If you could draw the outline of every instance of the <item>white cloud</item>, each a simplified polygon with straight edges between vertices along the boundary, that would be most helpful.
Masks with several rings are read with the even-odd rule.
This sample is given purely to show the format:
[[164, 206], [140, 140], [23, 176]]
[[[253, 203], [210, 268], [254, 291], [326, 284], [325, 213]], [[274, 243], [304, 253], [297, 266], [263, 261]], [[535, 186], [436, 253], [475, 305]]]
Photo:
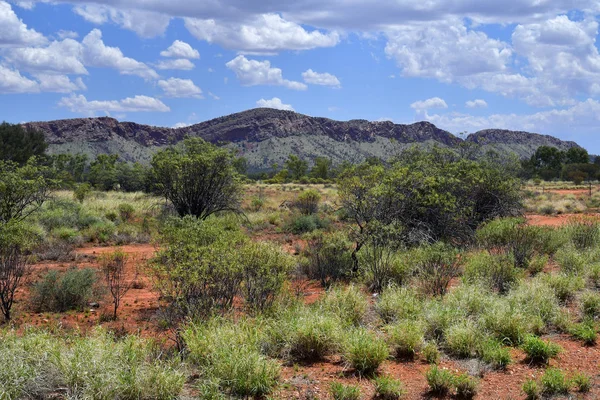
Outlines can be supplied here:
[[395, 26], [385, 32], [388, 39], [385, 50], [388, 57], [393, 58], [401, 69], [404, 76], [433, 78], [446, 83], [454, 82], [465, 76], [470, 76], [485, 73], [498, 73], [507, 69], [507, 64], [511, 61], [512, 51], [508, 44], [488, 37], [485, 33], [467, 29], [461, 20], [456, 19], [440, 22]]
[[19, 71], [10, 69], [0, 65], [0, 93], [4, 94], [9, 93], [32, 93], [39, 92], [38, 83], [21, 75]]
[[26, 46], [41, 45], [47, 42], [47, 39], [41, 34], [32, 29], [28, 29], [26, 24], [16, 16], [9, 3], [0, 0], [0, 47]]
[[241, 54], [232, 60], [226, 63], [227, 68], [232, 70], [240, 81], [242, 85], [247, 86], [265, 85], [282, 86], [295, 90], [306, 90], [307, 86], [300, 82], [283, 79], [282, 70], [278, 68], [272, 68], [268, 60], [263, 61], [249, 60]]
[[130, 98], [126, 98], [122, 100], [95, 101], [88, 101], [84, 95], [72, 95], [68, 97], [64, 97], [59, 101], [58, 105], [67, 108], [72, 112], [90, 115], [94, 115], [98, 112], [167, 112], [171, 109], [159, 100], [155, 98], [140, 95]]
[[209, 91], [208, 93], [210, 97], [211, 96], [214, 100], [220, 100], [220, 97]]
[[448, 108], [447, 103], [442, 99], [438, 97], [434, 97], [426, 100], [413, 102], [410, 106], [411, 108], [417, 111], [424, 111], [430, 109], [438, 108], [438, 109], [442, 108], [444, 109]]
[[83, 90], [87, 89], [81, 78], [77, 78], [74, 82], [70, 80], [68, 76], [62, 75], [54, 75], [38, 74], [34, 76], [40, 81], [39, 87], [41, 91], [46, 92], [66, 93], [70, 93], [76, 91]]
[[190, 123], [182, 122], [178, 122], [171, 127], [174, 128], [174, 129], [187, 127], [191, 125]]
[[60, 29], [56, 34], [60, 39], [67, 39], [67, 38], [71, 39], [75, 39], [79, 37], [79, 35], [77, 32], [68, 30], [64, 30]]
[[283, 104], [280, 98], [274, 97], [273, 98], [269, 100], [261, 99], [256, 102], [256, 106], [258, 107], [271, 108], [280, 110], [295, 111], [293, 107], [289, 104]]
[[109, 68], [113, 68], [117, 70], [122, 74], [129, 75], [136, 75], [146, 79], [157, 79], [158, 75], [155, 71], [143, 63], [135, 60], [131, 58], [125, 57], [119, 48], [106, 46], [102, 40], [102, 34], [100, 30], [94, 29], [82, 40], [83, 48], [83, 58], [85, 65], [96, 67]]
[[133, 31], [141, 37], [146, 38], [151, 38], [163, 34], [168, 26], [171, 18], [164, 13], [149, 11], [141, 9], [119, 9], [102, 5], [93, 4], [75, 5], [73, 11], [88, 21], [97, 25], [101, 25], [110, 21], [125, 29]]
[[168, 49], [161, 52], [160, 55], [164, 57], [176, 58], [191, 59], [199, 59], [200, 55], [198, 51], [192, 48], [189, 44], [179, 40], [175, 40], [172, 44]]
[[194, 84], [192, 80], [188, 79], [169, 78], [168, 80], [159, 80], [157, 84], [164, 92], [167, 97], [184, 98], [202, 98], [202, 90]]
[[342, 86], [339, 80], [336, 76], [329, 73], [318, 73], [312, 70], [313, 69], [309, 69], [301, 74], [305, 82], [309, 84], [328, 86], [339, 88]]
[[161, 60], [155, 64], [156, 68], [163, 70], [191, 70], [195, 67], [194, 63], [187, 59], [171, 59], [169, 60]]
[[268, 53], [275, 53], [285, 50], [306, 50], [321, 47], [331, 47], [337, 45], [340, 39], [339, 34], [335, 32], [323, 33], [317, 30], [308, 31], [298, 24], [286, 20], [277, 14], [268, 13], [251, 17], [241, 23], [237, 21], [220, 21], [216, 19], [205, 19], [185, 18], [185, 26], [197, 39], [204, 40], [210, 43], [215, 43], [225, 48], [240, 51], [247, 54]]
[[471, 100], [466, 102], [465, 105], [468, 108], [487, 108], [488, 105], [486, 101], [482, 99], [474, 99], [476, 100]]
[[82, 60], [82, 55], [83, 49], [80, 43], [72, 39], [65, 39], [62, 41], [52, 41], [48, 47], [27, 47], [10, 49], [5, 53], [5, 57], [8, 61], [22, 69], [34, 72], [41, 72], [47, 74], [88, 74]]

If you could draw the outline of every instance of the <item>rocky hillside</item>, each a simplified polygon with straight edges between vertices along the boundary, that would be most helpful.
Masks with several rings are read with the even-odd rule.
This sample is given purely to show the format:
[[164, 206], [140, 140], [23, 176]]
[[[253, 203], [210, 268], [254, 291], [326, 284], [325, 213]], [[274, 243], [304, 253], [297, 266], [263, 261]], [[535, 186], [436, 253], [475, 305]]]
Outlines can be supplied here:
[[[370, 156], [388, 158], [397, 154], [407, 147], [416, 144], [424, 146], [438, 145], [448, 147], [457, 147], [462, 140], [428, 122], [404, 125], [387, 122], [371, 122], [363, 120], [337, 121], [325, 118], [312, 117], [289, 111], [259, 108], [218, 118], [191, 126], [177, 129], [147, 126], [129, 122], [120, 122], [109, 117], [62, 120], [46, 122], [32, 122], [24, 125], [45, 132], [51, 153], [86, 153], [92, 157], [100, 153], [118, 153], [124, 160], [148, 162], [157, 149], [177, 142], [187, 136], [198, 136], [214, 143], [222, 143], [238, 150], [240, 154], [246, 157], [252, 170], [266, 169], [275, 163], [281, 165], [291, 153], [310, 160], [320, 156], [330, 157], [335, 164], [342, 161], [359, 162]], [[506, 152], [514, 152], [523, 157], [528, 157], [541, 145], [551, 145], [563, 149], [578, 145], [572, 142], [564, 142], [552, 137], [522, 132], [487, 130], [470, 135], [466, 140], [482, 145], [484, 149], [493, 148]]]

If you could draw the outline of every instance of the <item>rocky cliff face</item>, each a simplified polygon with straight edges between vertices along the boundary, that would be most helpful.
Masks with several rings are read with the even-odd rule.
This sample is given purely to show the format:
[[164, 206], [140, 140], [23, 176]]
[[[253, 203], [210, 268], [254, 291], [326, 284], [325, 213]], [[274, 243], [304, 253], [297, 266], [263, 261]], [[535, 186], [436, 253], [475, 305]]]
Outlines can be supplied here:
[[[397, 154], [407, 147], [416, 144], [426, 146], [435, 144], [446, 147], [454, 147], [461, 143], [460, 139], [428, 122], [420, 122], [408, 125], [395, 124], [391, 122], [371, 122], [363, 120], [337, 121], [325, 118], [316, 118], [289, 111], [259, 108], [218, 118], [183, 128], [156, 127], [127, 122], [121, 122], [109, 117], [62, 120], [46, 122], [32, 122], [24, 125], [43, 131], [50, 146], [50, 151], [55, 153], [74, 152], [84, 152], [92, 157], [100, 153], [118, 153], [124, 160], [148, 162], [153, 152], [160, 148], [177, 142], [188, 136], [198, 136], [214, 143], [226, 143], [248, 159], [252, 169], [257, 170], [268, 168], [274, 163], [282, 164], [290, 153], [310, 159], [320, 156], [330, 157], [334, 162], [348, 161], [357, 162], [371, 156], [387, 158]], [[486, 130], [470, 135], [467, 140], [489, 148], [516, 153], [522, 157], [529, 157], [540, 145], [549, 145], [565, 149], [578, 145], [572, 142], [564, 142], [550, 136], [499, 130]]]

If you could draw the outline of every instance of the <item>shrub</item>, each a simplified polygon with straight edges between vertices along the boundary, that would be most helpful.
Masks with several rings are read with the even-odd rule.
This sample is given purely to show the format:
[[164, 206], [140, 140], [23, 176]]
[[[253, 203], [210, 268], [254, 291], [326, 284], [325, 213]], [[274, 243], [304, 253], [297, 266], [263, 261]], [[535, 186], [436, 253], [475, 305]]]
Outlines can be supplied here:
[[585, 256], [581, 252], [581, 251], [571, 246], [565, 246], [557, 251], [555, 255], [554, 254], [554, 259], [560, 267], [563, 272], [570, 274], [580, 274], [584, 271], [587, 261]]
[[567, 230], [573, 244], [577, 249], [582, 250], [594, 247], [597, 245], [600, 240], [600, 226], [596, 220], [581, 218], [576, 221], [569, 224]]
[[546, 283], [553, 289], [557, 299], [562, 302], [566, 302], [574, 298], [576, 292], [580, 290], [585, 286], [585, 282], [584, 278], [578, 276], [561, 273], [561, 274], [546, 275]]
[[260, 243], [248, 242], [239, 251], [239, 261], [241, 265], [241, 272], [243, 276], [243, 284], [241, 292], [246, 303], [251, 309], [260, 310], [264, 310], [271, 306], [276, 297], [280, 293], [287, 276], [293, 266], [293, 259], [288, 254], [283, 252], [279, 247], [266, 243]]
[[135, 214], [135, 210], [134, 206], [128, 203], [121, 203], [123, 204], [119, 204], [118, 209], [121, 220], [126, 222], [131, 220]]
[[95, 271], [91, 269], [81, 269], [73, 268], [63, 273], [56, 271], [49, 271], [39, 282], [35, 283], [32, 289], [32, 307], [35, 312], [63, 312], [74, 309], [83, 309], [92, 296], [94, 285], [97, 280]]
[[293, 218], [288, 226], [288, 230], [296, 234], [300, 234], [304, 233], [311, 232], [318, 229], [326, 229], [329, 225], [329, 220], [320, 218], [318, 215], [301, 215]]
[[386, 330], [388, 338], [388, 342], [391, 346], [396, 357], [403, 358], [413, 358], [416, 353], [421, 349], [424, 341], [423, 328], [419, 323], [412, 321], [401, 321], [387, 327]]
[[328, 291], [326, 295], [320, 302], [324, 310], [338, 316], [346, 326], [358, 326], [364, 318], [369, 306], [369, 302], [365, 295], [361, 292], [358, 286], [351, 285], [346, 287], [336, 287]]
[[523, 351], [526, 353], [528, 360], [534, 363], [540, 363], [547, 364], [551, 358], [555, 358], [563, 348], [554, 343], [548, 341], [544, 341], [536, 336], [529, 335], [525, 337], [522, 347]]
[[480, 281], [501, 293], [506, 293], [510, 288], [518, 279], [520, 275], [519, 270], [514, 267], [514, 260], [508, 255], [493, 255], [487, 251], [483, 251], [470, 255], [465, 262], [463, 278], [467, 283], [473, 283]]
[[456, 389], [456, 394], [458, 398], [469, 399], [473, 398], [476, 395], [478, 387], [478, 381], [473, 377], [465, 373], [461, 373], [454, 376], [453, 380], [453, 384]]
[[527, 379], [522, 386], [522, 390], [526, 395], [526, 399], [529, 400], [537, 400], [541, 398], [541, 390], [538, 384], [535, 380], [531, 379]]
[[86, 183], [81, 183], [83, 184], [78, 184], [75, 188], [73, 194], [74, 199], [80, 203], [84, 203], [82, 202], [88, 197], [91, 192], [91, 187], [90, 185]]
[[582, 313], [584, 317], [589, 318], [595, 318], [600, 316], [600, 294], [593, 292], [586, 292], [581, 296], [580, 303], [580, 308]]
[[440, 353], [436, 344], [432, 342], [427, 342], [422, 348], [422, 355], [425, 360], [428, 364], [437, 364], [439, 361], [440, 357]]
[[509, 350], [496, 340], [485, 340], [480, 346], [478, 350], [478, 357], [483, 361], [488, 364], [495, 369], [505, 369], [511, 362], [511, 356]]
[[358, 328], [349, 332], [344, 339], [343, 350], [344, 358], [347, 364], [356, 370], [360, 375], [370, 375], [376, 372], [382, 362], [386, 360], [389, 356], [388, 348], [384, 340], [376, 336], [371, 332], [363, 328]]
[[463, 358], [469, 358], [475, 356], [477, 351], [478, 345], [482, 340], [480, 328], [475, 325], [472, 321], [468, 320], [450, 326], [445, 334], [445, 349], [451, 354]]
[[594, 324], [590, 320], [582, 323], [573, 325], [570, 330], [570, 332], [575, 338], [584, 342], [584, 344], [591, 346], [595, 344], [597, 336], [596, 331]]
[[259, 196], [251, 198], [251, 202], [250, 206], [251, 210], [252, 210], [256, 212], [260, 211], [263, 207], [265, 203], [265, 201], [264, 197]]
[[319, 279], [323, 286], [328, 287], [334, 282], [344, 279], [350, 276], [352, 272], [351, 244], [346, 235], [342, 232], [338, 232], [331, 234], [325, 234], [321, 232], [316, 232], [306, 236], [307, 244], [305, 248], [304, 253], [308, 260], [305, 271], [308, 277], [312, 279]]
[[395, 400], [400, 399], [404, 395], [405, 391], [403, 385], [401, 381], [390, 377], [385, 376], [381, 376], [374, 379], [374, 384], [375, 388], [376, 398], [382, 400]]
[[577, 391], [582, 393], [586, 393], [590, 391], [592, 385], [591, 378], [587, 373], [577, 372], [572, 376], [571, 380], [571, 384]]
[[317, 190], [309, 189], [299, 194], [294, 202], [294, 206], [298, 209], [300, 213], [304, 215], [308, 215], [315, 214], [318, 210], [318, 206], [321, 196]]
[[387, 323], [394, 321], [401, 320], [416, 319], [423, 311], [423, 299], [412, 290], [407, 288], [400, 288], [392, 286], [384, 290], [375, 305], [375, 309], [383, 320]]
[[421, 286], [426, 293], [436, 296], [441, 296], [445, 295], [451, 280], [459, 275], [460, 267], [457, 258], [458, 254], [456, 250], [442, 243], [436, 243], [436, 244], [422, 248], [417, 261], [417, 269]]
[[441, 369], [434, 365], [427, 371], [425, 375], [427, 382], [429, 386], [430, 393], [440, 396], [445, 396], [452, 390], [453, 386], [454, 377], [452, 373], [445, 369]]
[[566, 394], [569, 392], [570, 384], [564, 373], [560, 369], [554, 368], [548, 368], [542, 376], [541, 378], [542, 390], [542, 394], [550, 396], [560, 394]]
[[550, 258], [546, 255], [535, 255], [531, 260], [529, 264], [528, 270], [530, 274], [534, 276], [542, 272], [547, 264], [549, 259]]
[[330, 392], [334, 400], [356, 400], [360, 399], [360, 389], [358, 386], [350, 385], [345, 385], [341, 383], [337, 382], [332, 382], [330, 386]]

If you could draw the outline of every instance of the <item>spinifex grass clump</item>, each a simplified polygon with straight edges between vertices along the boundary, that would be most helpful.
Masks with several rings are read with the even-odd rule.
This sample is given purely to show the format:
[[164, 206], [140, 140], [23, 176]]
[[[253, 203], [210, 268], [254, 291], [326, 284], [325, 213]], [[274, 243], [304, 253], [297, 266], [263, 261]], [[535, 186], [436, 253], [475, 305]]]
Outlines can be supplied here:
[[348, 365], [362, 375], [371, 375], [377, 371], [382, 362], [386, 360], [389, 356], [387, 345], [384, 340], [378, 337], [373, 333], [364, 328], [358, 328], [349, 331], [344, 339], [343, 350], [343, 356]]
[[522, 347], [523, 350], [526, 354], [529, 361], [533, 363], [538, 363], [547, 364], [551, 358], [555, 358], [563, 350], [560, 346], [554, 343], [547, 341], [545, 341], [533, 335], [525, 337]]

